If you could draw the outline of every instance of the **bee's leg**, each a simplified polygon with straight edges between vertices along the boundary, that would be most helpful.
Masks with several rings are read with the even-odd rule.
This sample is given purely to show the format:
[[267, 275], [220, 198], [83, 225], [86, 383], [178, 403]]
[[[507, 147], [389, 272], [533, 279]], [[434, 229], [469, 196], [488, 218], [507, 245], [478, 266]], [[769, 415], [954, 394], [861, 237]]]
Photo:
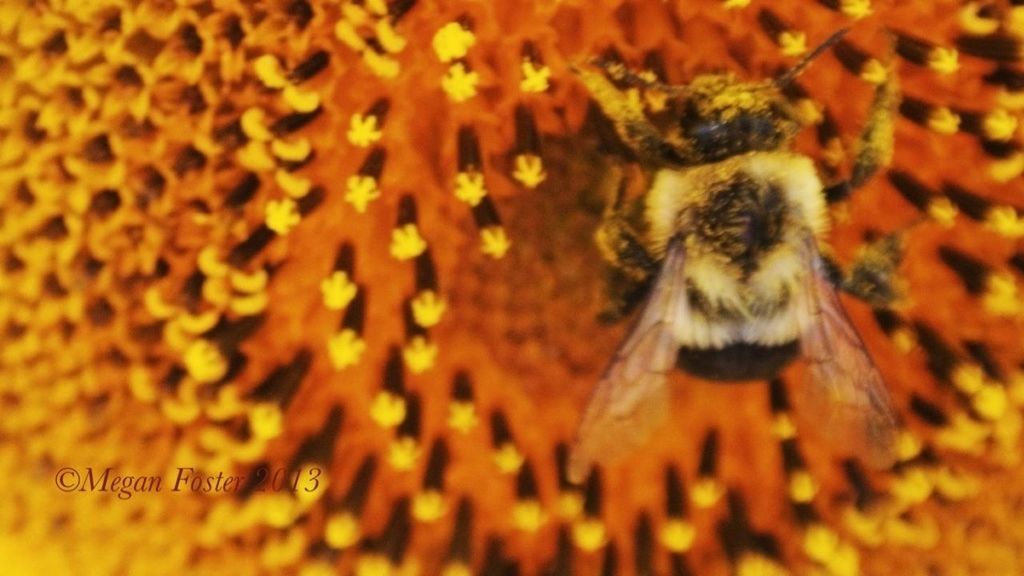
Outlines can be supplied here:
[[849, 179], [827, 186], [825, 192], [827, 200], [831, 203], [845, 199], [855, 190], [867, 182], [879, 168], [889, 165], [893, 156], [894, 144], [894, 128], [900, 97], [898, 78], [894, 70], [890, 67], [885, 81], [877, 87], [867, 122], [858, 140], [853, 168]]
[[887, 308], [899, 299], [904, 290], [900, 286], [901, 281], [898, 274], [898, 268], [903, 256], [902, 232], [896, 232], [875, 239], [864, 245], [858, 252], [853, 263], [845, 270], [832, 260], [825, 258], [830, 278], [837, 287], [865, 302], [874, 308]]
[[609, 117], [622, 141], [639, 156], [642, 161], [658, 164], [670, 163], [683, 164], [690, 162], [689, 156], [680, 146], [667, 141], [654, 125], [646, 117], [640, 100], [630, 98], [614, 86], [603, 73], [590, 68], [574, 67], [574, 70], [605, 115]]
[[645, 296], [651, 280], [658, 269], [658, 262], [647, 250], [634, 226], [630, 217], [632, 207], [624, 202], [625, 180], [620, 170], [615, 170], [607, 185], [608, 202], [605, 209], [602, 221], [595, 234], [595, 241], [604, 260], [611, 266], [607, 277], [607, 285], [610, 304], [599, 316], [604, 321], [615, 321], [629, 314]]
[[591, 60], [591, 64], [599, 67], [611, 78], [617, 82], [640, 88], [659, 91], [669, 96], [677, 95], [683, 87], [663, 83], [652, 73], [638, 73], [631, 70], [619, 61], [599, 58]]
[[606, 278], [607, 293], [609, 302], [598, 314], [598, 321], [605, 324], [614, 324], [631, 314], [644, 299], [649, 291], [653, 276], [649, 276], [643, 280], [639, 281], [624, 274], [621, 270], [610, 269]]

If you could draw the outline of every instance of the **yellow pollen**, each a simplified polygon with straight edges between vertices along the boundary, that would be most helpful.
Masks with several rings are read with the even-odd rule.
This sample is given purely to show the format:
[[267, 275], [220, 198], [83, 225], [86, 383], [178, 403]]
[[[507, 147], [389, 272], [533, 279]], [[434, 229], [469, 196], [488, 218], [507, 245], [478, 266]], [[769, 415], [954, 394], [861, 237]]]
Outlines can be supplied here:
[[415, 495], [412, 504], [412, 511], [413, 517], [422, 522], [433, 522], [443, 517], [447, 512], [447, 505], [442, 494], [436, 490], [429, 490]]
[[959, 129], [961, 120], [959, 116], [947, 107], [938, 107], [933, 110], [928, 119], [927, 124], [930, 129], [940, 134], [948, 135], [955, 134]]
[[916, 337], [910, 329], [901, 328], [894, 331], [892, 335], [892, 340], [897, 350], [903, 354], [907, 354], [915, 348], [917, 344]]
[[607, 542], [608, 538], [606, 527], [600, 519], [594, 518], [584, 518], [573, 523], [572, 530], [573, 540], [577, 547], [588, 552], [593, 552], [605, 546]]
[[1018, 407], [1024, 407], [1024, 372], [1017, 371], [1010, 376], [1009, 383], [1009, 394], [1013, 404]]
[[923, 447], [921, 440], [915, 435], [909, 431], [904, 430], [899, 436], [896, 447], [897, 454], [900, 461], [907, 461], [919, 455]]
[[402, 261], [412, 259], [422, 254], [427, 249], [427, 244], [420, 234], [417, 225], [413, 223], [409, 223], [397, 228], [392, 231], [392, 241], [390, 247], [390, 253], [393, 258]]
[[837, 548], [840, 544], [839, 536], [831, 529], [819, 523], [814, 523], [805, 532], [803, 544], [804, 549], [810, 558], [820, 563], [825, 563], [835, 553]]
[[520, 154], [515, 157], [515, 168], [513, 177], [528, 189], [533, 189], [546, 179], [547, 175], [544, 169], [542, 160], [539, 156], [532, 154]]
[[956, 367], [952, 373], [951, 378], [955, 386], [960, 390], [969, 395], [972, 395], [982, 387], [985, 381], [985, 374], [981, 367], [976, 364], [970, 363], [961, 363]]
[[364, 214], [370, 202], [379, 198], [381, 194], [376, 179], [371, 176], [357, 175], [353, 175], [348, 178], [346, 182], [346, 191], [344, 199], [351, 204], [357, 212]]
[[146, 309], [153, 318], [160, 319], [166, 319], [171, 317], [176, 311], [175, 307], [164, 300], [159, 290], [156, 286], [152, 286], [146, 290], [143, 300]]
[[986, 384], [979, 389], [974, 395], [972, 399], [972, 405], [981, 417], [989, 421], [997, 421], [1004, 417], [1009, 409], [1009, 399], [1005, 389], [1001, 386], [996, 384]]
[[262, 268], [248, 274], [238, 271], [232, 271], [230, 275], [230, 283], [233, 289], [241, 293], [250, 294], [261, 292], [265, 289], [269, 280], [269, 275], [266, 270]]
[[747, 7], [750, 4], [751, 0], [723, 0], [722, 3], [723, 7], [729, 10], [740, 9]]
[[258, 403], [250, 408], [249, 413], [249, 424], [254, 438], [261, 440], [267, 440], [278, 437], [282, 433], [284, 425], [283, 421], [284, 417], [279, 407], [271, 403]]
[[276, 167], [276, 162], [265, 144], [258, 140], [251, 140], [236, 152], [236, 159], [240, 165], [254, 172], [261, 172], [270, 170]]
[[363, 55], [364, 61], [374, 74], [385, 79], [393, 79], [400, 73], [400, 65], [397, 60], [385, 55], [379, 54], [373, 50], [364, 50]]
[[840, 5], [840, 11], [844, 14], [854, 19], [861, 19], [873, 13], [870, 0], [841, 0]]
[[378, 127], [378, 118], [373, 115], [364, 115], [356, 113], [352, 115], [350, 121], [350, 126], [346, 136], [350, 143], [356, 146], [365, 148], [380, 140], [382, 133]]
[[497, 259], [504, 257], [511, 245], [504, 228], [500, 226], [493, 226], [481, 230], [482, 252], [487, 255]]
[[287, 196], [294, 199], [298, 199], [307, 195], [313, 186], [309, 180], [282, 169], [278, 169], [275, 174], [275, 181], [280, 188], [285, 192]]
[[792, 419], [787, 413], [779, 413], [774, 418], [772, 424], [772, 431], [775, 436], [780, 439], [790, 439], [796, 436], [797, 431]]
[[449, 22], [436, 32], [431, 43], [438, 58], [443, 62], [448, 62], [462, 58], [468, 53], [469, 48], [475, 44], [476, 38], [472, 31], [466, 29], [460, 24], [456, 22]]
[[443, 315], [447, 305], [445, 300], [432, 290], [426, 290], [421, 292], [412, 300], [411, 305], [414, 321], [419, 327], [428, 328], [435, 326], [440, 320]]
[[[341, 42], [356, 52], [363, 52], [367, 47], [366, 43], [358, 31], [355, 23], [355, 19], [342, 19], [337, 22], [334, 28], [335, 37]], [[344, 7], [353, 6], [353, 3], [346, 3]]]
[[404, 421], [406, 414], [406, 406], [404, 398], [395, 395], [386, 391], [382, 391], [377, 394], [372, 403], [370, 409], [371, 418], [379, 425], [384, 428], [392, 428], [396, 427]]
[[702, 477], [696, 482], [691, 489], [691, 499], [698, 507], [704, 509], [709, 508], [719, 501], [725, 492], [724, 488], [714, 477]]
[[280, 235], [287, 235], [301, 220], [297, 204], [290, 198], [285, 198], [281, 200], [272, 200], [267, 203], [265, 211], [266, 215], [266, 224], [271, 230]]
[[269, 303], [269, 296], [264, 292], [250, 295], [237, 297], [232, 299], [230, 305], [231, 311], [240, 316], [254, 316], [264, 311]]
[[262, 141], [270, 141], [274, 136], [266, 126], [265, 119], [265, 112], [262, 108], [256, 107], [250, 107], [242, 115], [240, 119], [240, 123], [243, 133], [252, 140]]
[[256, 59], [254, 63], [254, 71], [257, 77], [266, 87], [273, 89], [278, 89], [282, 88], [288, 84], [286, 75], [276, 57], [270, 54], [266, 54]]
[[873, 58], [864, 63], [859, 73], [860, 78], [869, 83], [875, 85], [881, 85], [887, 80], [889, 72], [881, 62]]
[[229, 272], [229, 267], [219, 259], [218, 250], [212, 246], [208, 246], [200, 251], [197, 257], [197, 264], [200, 271], [207, 277], [217, 278], [225, 276]]
[[447, 422], [449, 427], [463, 434], [466, 434], [478, 425], [479, 421], [475, 406], [470, 402], [452, 402], [449, 407], [449, 412]]
[[421, 448], [415, 438], [404, 436], [393, 441], [390, 446], [388, 452], [388, 463], [395, 469], [401, 471], [408, 471], [414, 468], [421, 453]]
[[[298, 529], [292, 529], [284, 536], [271, 539], [264, 545], [261, 557], [264, 566], [272, 569], [271, 572], [276, 572], [275, 569], [294, 564], [300, 560], [308, 545], [304, 533]], [[294, 515], [274, 517], [274, 521], [267, 520], [269, 525], [279, 528], [284, 528], [293, 521]]]
[[843, 512], [842, 521], [848, 532], [852, 534], [855, 539], [869, 547], [875, 548], [884, 542], [884, 536], [881, 530], [882, 521], [877, 515], [869, 513], [867, 514], [862, 513], [853, 507], [849, 507]]
[[284, 88], [282, 95], [285, 102], [290, 108], [296, 112], [303, 113], [308, 113], [317, 109], [320, 104], [320, 98], [319, 94], [313, 91], [305, 91], [293, 85], [290, 85]]
[[566, 491], [559, 494], [558, 505], [558, 513], [560, 518], [564, 521], [571, 521], [576, 519], [582, 514], [584, 507], [584, 503], [582, 495], [576, 491]]
[[322, 281], [320, 287], [324, 302], [325, 307], [331, 310], [337, 311], [346, 308], [355, 296], [357, 292], [357, 286], [348, 277], [347, 273], [343, 271], [334, 271], [328, 278]]
[[1017, 209], [1011, 206], [1002, 205], [993, 207], [986, 215], [985, 223], [988, 228], [1001, 235], [1009, 238], [1016, 239], [1024, 237], [1024, 218], [1021, 217]]
[[938, 197], [929, 201], [927, 208], [927, 213], [937, 222], [944, 227], [948, 228], [952, 227], [959, 212], [957, 208], [948, 198], [942, 197]]
[[520, 89], [526, 93], [540, 93], [548, 90], [551, 73], [549, 67], [542, 65], [538, 65], [528, 58], [524, 58], [521, 64], [521, 72], [523, 77], [520, 83]]
[[472, 576], [473, 573], [470, 567], [460, 562], [451, 562], [445, 565], [441, 573], [441, 576]]
[[327, 346], [329, 358], [333, 367], [337, 370], [341, 370], [358, 364], [366, 348], [366, 344], [354, 330], [346, 328], [328, 338]]
[[133, 366], [129, 374], [129, 387], [134, 398], [144, 403], [153, 403], [157, 398], [157, 388], [149, 372], [143, 366]]
[[976, 477], [969, 475], [955, 473], [947, 467], [943, 467], [934, 474], [936, 491], [946, 498], [955, 501], [962, 501], [976, 496], [981, 491], [981, 483]]
[[799, 503], [806, 503], [811, 502], [819, 489], [819, 485], [809, 473], [805, 470], [798, 470], [793, 472], [789, 480], [789, 494], [791, 499]]
[[958, 412], [952, 416], [951, 421], [948, 426], [937, 433], [935, 437], [935, 443], [950, 450], [973, 455], [979, 455], [985, 448], [985, 444], [991, 433], [990, 425], [978, 422], [972, 417], [962, 412]]
[[410, 372], [415, 374], [419, 374], [431, 369], [435, 365], [438, 352], [437, 345], [423, 336], [417, 335], [403, 348], [403, 359]]
[[915, 505], [924, 502], [931, 494], [933, 489], [933, 485], [928, 476], [920, 467], [913, 467], [894, 477], [892, 483], [890, 490], [891, 494], [903, 503], [910, 505]]
[[384, 50], [389, 53], [394, 54], [402, 51], [407, 44], [407, 40], [396, 32], [391, 21], [387, 19], [382, 19], [377, 21], [374, 27], [377, 39]]
[[951, 75], [959, 70], [958, 52], [956, 49], [944, 47], [936, 47], [927, 55], [927, 65], [933, 70], [940, 75]]
[[985, 292], [982, 298], [982, 303], [985, 310], [997, 316], [1019, 316], [1022, 311], [1022, 304], [1015, 278], [1010, 272], [999, 272], [990, 274], [986, 279]]
[[499, 447], [493, 454], [493, 460], [502, 473], [509, 474], [517, 473], [525, 461], [525, 457], [512, 442], [506, 442]]
[[677, 518], [669, 518], [660, 532], [659, 537], [663, 546], [674, 553], [683, 553], [687, 551], [691, 548], [696, 537], [696, 529], [693, 524], [685, 520]]
[[271, 151], [273, 155], [282, 160], [288, 162], [301, 162], [307, 159], [312, 152], [312, 147], [308, 139], [304, 138], [299, 138], [290, 142], [278, 139], [271, 141]]
[[998, 19], [984, 16], [981, 15], [980, 11], [985, 4], [978, 2], [967, 2], [960, 10], [958, 16], [960, 27], [967, 33], [971, 35], [983, 36], [991, 34], [998, 30], [1000, 23]]
[[989, 113], [984, 117], [983, 124], [983, 130], [987, 138], [999, 141], [1005, 141], [1011, 139], [1018, 127], [1018, 121], [1017, 117], [1009, 113], [1006, 109], [998, 108]]
[[779, 35], [778, 40], [783, 56], [793, 57], [804, 54], [807, 50], [807, 40], [805, 32], [795, 31], [784, 31]]
[[773, 560], [760, 554], [754, 553], [744, 553], [740, 558], [737, 564], [736, 573], [737, 576], [789, 576], [790, 573]]
[[483, 174], [476, 170], [464, 172], [460, 172], [456, 174], [455, 183], [455, 196], [460, 200], [472, 206], [477, 206], [482, 199], [487, 194]]
[[220, 314], [215, 310], [210, 310], [199, 314], [182, 313], [174, 319], [179, 325], [184, 332], [194, 335], [198, 335], [204, 333], [213, 328], [216, 323], [220, 320]]
[[453, 101], [458, 103], [466, 101], [476, 95], [479, 81], [479, 74], [471, 70], [467, 70], [466, 66], [461, 62], [456, 62], [450, 66], [447, 72], [441, 82], [442, 89], [446, 92]]
[[201, 339], [190, 344], [184, 353], [183, 362], [189, 375], [198, 382], [205, 383], [217, 382], [227, 373], [228, 364], [218, 347], [209, 341]]
[[397, 568], [393, 566], [387, 558], [381, 555], [373, 553], [360, 555], [356, 563], [355, 576], [396, 576], [398, 573]]
[[1006, 158], [990, 162], [988, 171], [990, 176], [997, 182], [1004, 183], [1020, 176], [1024, 171], [1024, 154], [1018, 152], [1012, 154]]
[[514, 525], [520, 530], [529, 533], [535, 533], [547, 522], [547, 516], [539, 502], [531, 499], [532, 500], [520, 501], [516, 502], [512, 511], [512, 517]]

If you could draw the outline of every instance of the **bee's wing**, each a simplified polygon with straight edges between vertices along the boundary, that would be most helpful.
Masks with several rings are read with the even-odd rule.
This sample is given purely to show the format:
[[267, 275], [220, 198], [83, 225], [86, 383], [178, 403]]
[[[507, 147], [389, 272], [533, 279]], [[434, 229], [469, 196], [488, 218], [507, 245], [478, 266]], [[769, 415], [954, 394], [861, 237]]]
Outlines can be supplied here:
[[829, 280], [812, 234], [808, 232], [804, 237], [802, 249], [806, 273], [801, 292], [798, 313], [801, 331], [801, 347], [808, 364], [809, 377], [802, 388], [806, 413], [833, 443], [850, 447], [859, 458], [876, 467], [885, 468], [894, 463], [897, 427], [891, 400], [879, 371], [869, 356], [864, 344], [845, 312], [835, 290]]
[[592, 393], [585, 409], [569, 459], [568, 474], [573, 483], [583, 481], [594, 463], [612, 461], [640, 445], [667, 416], [669, 397], [666, 384], [666, 375], [675, 365], [678, 349], [674, 327], [687, 316], [686, 286], [683, 274], [685, 257], [683, 242], [678, 240], [671, 243], [647, 301], [627, 336], [620, 345], [604, 374]]

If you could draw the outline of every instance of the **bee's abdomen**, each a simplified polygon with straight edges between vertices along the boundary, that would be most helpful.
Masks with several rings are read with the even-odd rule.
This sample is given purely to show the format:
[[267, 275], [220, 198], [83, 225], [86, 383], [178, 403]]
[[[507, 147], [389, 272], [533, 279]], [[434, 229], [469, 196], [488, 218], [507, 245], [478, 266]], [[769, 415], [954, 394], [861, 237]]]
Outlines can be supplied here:
[[774, 377], [799, 354], [799, 340], [794, 340], [780, 345], [764, 345], [741, 342], [731, 344], [719, 349], [680, 348], [677, 357], [677, 367], [685, 372], [704, 379], [727, 382], [770, 379]]

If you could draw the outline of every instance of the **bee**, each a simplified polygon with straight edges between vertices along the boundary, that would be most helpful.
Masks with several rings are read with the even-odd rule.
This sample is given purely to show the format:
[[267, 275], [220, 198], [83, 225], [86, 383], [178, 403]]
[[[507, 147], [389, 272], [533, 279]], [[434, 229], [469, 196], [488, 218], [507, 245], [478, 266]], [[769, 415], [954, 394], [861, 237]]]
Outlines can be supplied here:
[[[627, 70], [622, 64], [597, 61], [574, 70], [621, 139], [651, 175], [649, 189], [632, 203], [624, 202], [621, 188], [607, 210], [595, 238], [621, 287], [623, 316], [635, 301], [643, 305], [588, 400], [569, 460], [569, 477], [581, 482], [595, 462], [612, 462], [642, 444], [669, 414], [667, 375], [674, 367], [707, 380], [770, 379], [799, 355], [807, 361], [808, 382], [802, 387], [806, 411], [832, 439], [852, 448], [858, 457], [877, 468], [893, 463], [897, 421], [883, 379], [842, 306], [836, 290], [841, 287], [879, 306], [894, 294], [888, 285], [899, 259], [894, 237], [887, 237], [869, 252], [875, 260], [852, 268], [856, 278], [844, 282], [842, 270], [821, 253], [828, 226], [828, 199], [847, 195], [892, 159], [893, 119], [900, 95], [894, 72], [877, 88], [848, 181], [824, 186], [811, 158], [791, 150], [801, 122], [783, 91], [810, 62], [844, 35], [845, 29], [834, 34], [799, 63], [773, 79], [746, 83], [729, 74], [703, 74], [684, 85], [667, 85]], [[671, 121], [657, 124], [645, 114], [642, 103], [619, 90], [614, 82], [663, 93], [671, 103]]]

